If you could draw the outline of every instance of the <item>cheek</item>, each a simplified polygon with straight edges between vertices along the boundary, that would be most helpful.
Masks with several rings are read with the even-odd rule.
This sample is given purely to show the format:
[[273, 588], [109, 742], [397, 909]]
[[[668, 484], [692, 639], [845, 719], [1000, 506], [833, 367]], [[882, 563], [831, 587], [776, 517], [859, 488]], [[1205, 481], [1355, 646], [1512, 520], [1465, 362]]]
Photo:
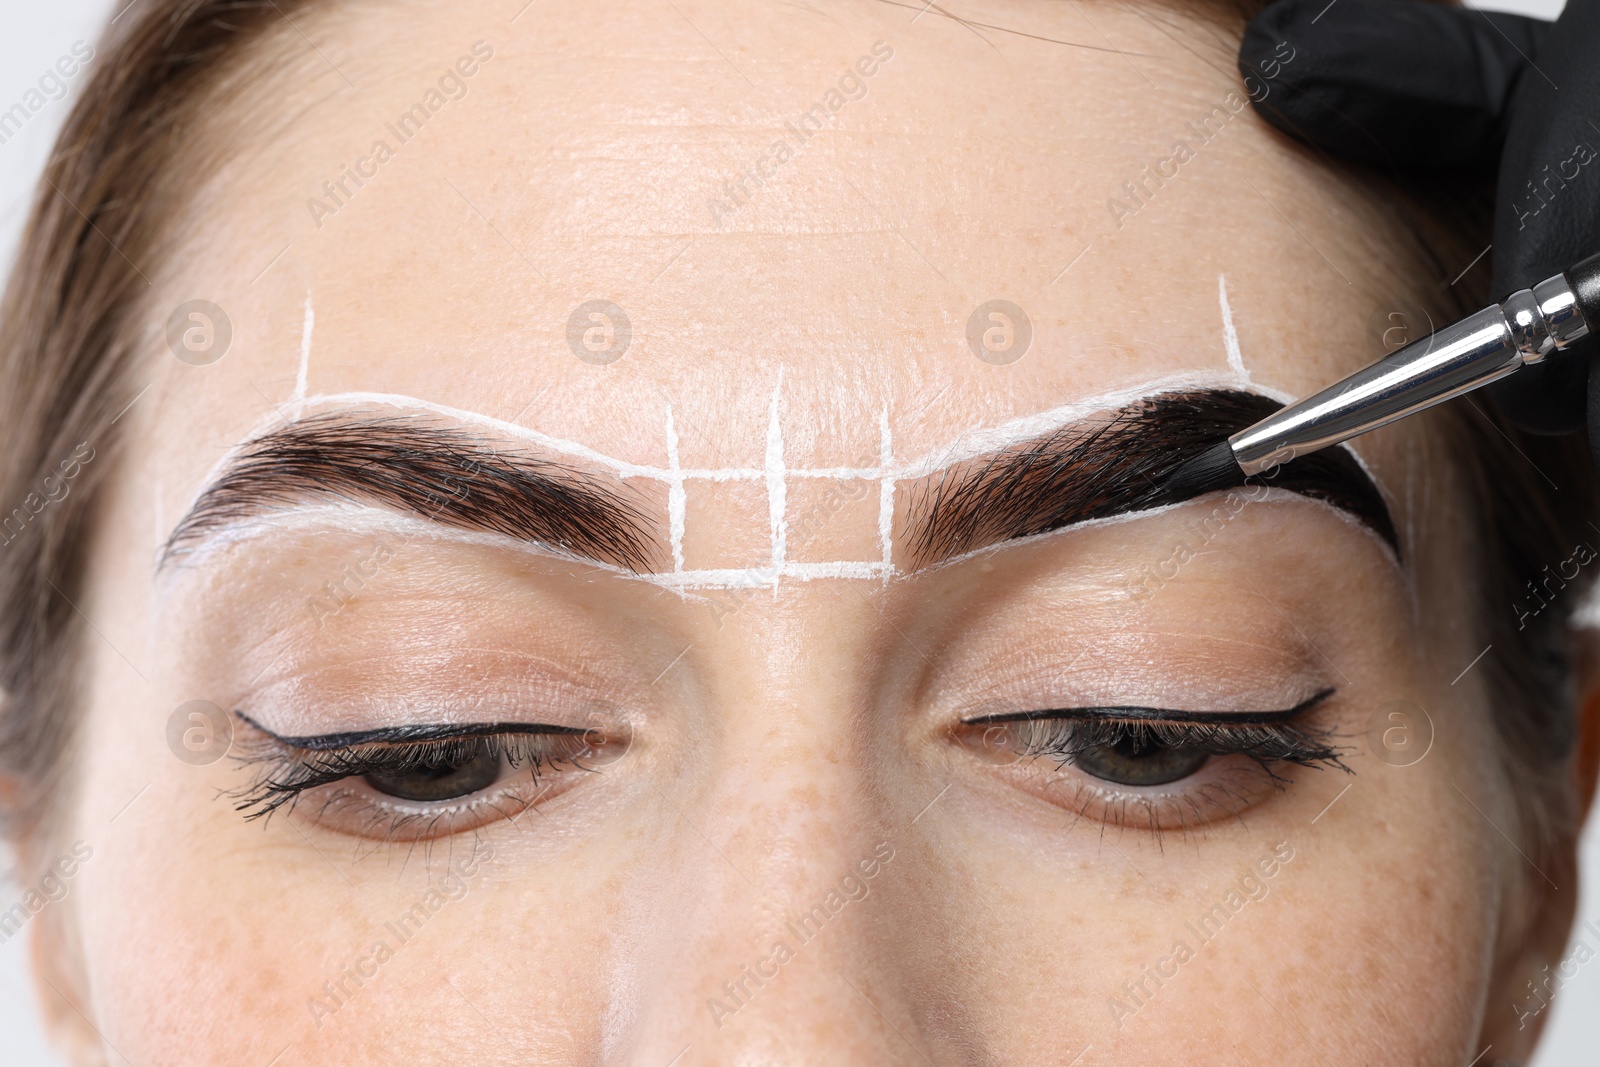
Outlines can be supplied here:
[[1338, 1062], [1378, 1061], [1391, 1055], [1403, 1063], [1444, 1064], [1468, 1062], [1480, 1049], [1472, 1047], [1486, 996], [1495, 940], [1498, 858], [1490, 840], [1497, 836], [1439, 774], [1422, 786], [1358, 798], [1354, 790], [1344, 799], [1355, 803], [1305, 850], [1300, 915], [1259, 946], [1261, 959], [1287, 947], [1294, 966], [1278, 965], [1279, 995], [1264, 985], [1261, 991], [1280, 1008], [1318, 1021], [1308, 1032]]
[[[1056, 1048], [1064, 1063], [1089, 1044], [1105, 1063], [1192, 1064], [1194, 1048], [1234, 1048], [1238, 1064], [1283, 1064], [1331, 1062], [1401, 1062], [1448, 1067], [1469, 1061], [1485, 998], [1494, 938], [1497, 860], [1478, 815], [1453, 792], [1440, 760], [1439, 773], [1414, 773], [1402, 782], [1375, 782], [1383, 768], [1365, 768], [1350, 790], [1314, 825], [1308, 821], [1348, 783], [1325, 774], [1314, 785], [1318, 800], [1290, 826], [1262, 824], [1238, 839], [1168, 840], [1164, 850], [1140, 845], [1135, 834], [1107, 831], [1103, 846], [1066, 863], [1059, 856], [1019, 865], [1003, 837], [991, 829], [954, 832], [906, 859], [920, 874], [915, 884], [885, 882], [881, 906], [928, 917], [920, 926], [942, 931], [935, 941], [906, 936], [901, 958], [918, 959], [944, 1007], [924, 1022], [982, 1033], [994, 1062], [1038, 1062], [1040, 1049]], [[1253, 902], [1239, 889], [1242, 878], [1282, 840], [1294, 846], [1294, 856], [1265, 881], [1267, 896]], [[980, 886], [982, 891], [949, 893], [950, 886]], [[959, 816], [962, 802], [953, 799], [945, 816]]]
[[[321, 839], [321, 854], [308, 850], [288, 819], [241, 832], [231, 812], [219, 817], [188, 802], [198, 791], [153, 787], [116, 825], [120, 829], [147, 800], [146, 819], [107, 839], [75, 888], [97, 1024], [131, 1063], [268, 1063], [281, 1053], [280, 1066], [393, 1064], [398, 1050], [450, 1049], [453, 1062], [506, 1063], [508, 1041], [551, 1062], [593, 1062], [600, 1053], [617, 948], [613, 934], [631, 913], [605, 871], [569, 864], [560, 872], [502, 847], [446, 892], [442, 865], [469, 852], [467, 841], [444, 842], [433, 855], [359, 857], [355, 848]], [[489, 1028], [472, 1008], [504, 1025]]]

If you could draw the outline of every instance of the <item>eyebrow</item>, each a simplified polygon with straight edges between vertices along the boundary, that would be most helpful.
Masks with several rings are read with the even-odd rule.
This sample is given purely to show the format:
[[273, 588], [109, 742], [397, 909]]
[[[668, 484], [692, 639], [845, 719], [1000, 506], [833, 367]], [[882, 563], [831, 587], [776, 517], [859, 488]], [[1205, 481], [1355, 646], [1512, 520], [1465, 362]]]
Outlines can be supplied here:
[[[1239, 390], [1203, 389], [1157, 395], [1112, 413], [1108, 420], [1092, 427], [1070, 426], [946, 471], [914, 493], [910, 509], [914, 566], [925, 566], [998, 543], [1054, 531], [1078, 523], [1178, 504], [1195, 494], [1167, 486], [1171, 476], [1184, 462], [1283, 406], [1270, 398]], [[1399, 557], [1400, 547], [1392, 517], [1376, 484], [1346, 448], [1323, 449], [1278, 468], [1272, 476], [1240, 477], [1242, 485], [1280, 488], [1322, 501], [1344, 511], [1383, 537]]]
[[322, 496], [376, 503], [448, 526], [503, 534], [641, 573], [648, 572], [658, 556], [659, 540], [647, 533], [650, 524], [625, 493], [589, 473], [537, 457], [488, 449], [476, 434], [407, 417], [364, 418], [332, 413], [307, 417], [251, 440], [204, 492], [171, 535], [162, 553], [162, 564], [214, 531], [267, 511]]

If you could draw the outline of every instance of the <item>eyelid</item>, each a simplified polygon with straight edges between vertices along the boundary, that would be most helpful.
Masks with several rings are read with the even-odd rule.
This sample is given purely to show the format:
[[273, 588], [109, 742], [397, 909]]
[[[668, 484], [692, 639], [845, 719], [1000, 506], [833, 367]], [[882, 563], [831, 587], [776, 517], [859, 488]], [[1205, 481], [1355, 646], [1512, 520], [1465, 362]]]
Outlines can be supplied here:
[[518, 722], [504, 722], [453, 724], [414, 724], [319, 735], [285, 736], [266, 728], [244, 713], [236, 710], [234, 714], [242, 721], [274, 741], [288, 748], [311, 751], [328, 751], [366, 744], [399, 744], [438, 741], [464, 740], [507, 735], [583, 735], [591, 732], [595, 727], [578, 727]]
[[1012, 712], [980, 716], [963, 720], [965, 724], [974, 725], [1035, 720], [1115, 720], [1226, 725], [1257, 725], [1287, 722], [1316, 706], [1335, 693], [1335, 689], [1329, 686], [1290, 708], [1261, 711], [1224, 712], [1182, 710], [1130, 705], [1081, 707]]
[[[534, 782], [563, 765], [590, 772], [617, 759], [620, 752], [602, 760], [597, 757], [599, 747], [611, 741], [603, 730], [562, 727], [543, 728], [515, 722], [505, 731], [492, 724], [428, 725], [309, 738], [279, 738], [236, 711], [240, 718], [260, 732], [231, 755], [239, 763], [258, 768], [252, 781], [233, 791], [234, 806], [248, 820], [267, 818], [284, 807], [293, 808], [304, 794], [370, 774], [407, 771], [426, 763], [430, 755], [448, 764], [485, 748], [498, 754], [512, 768], [529, 767]], [[374, 740], [332, 743], [340, 738], [397, 732], [411, 733], [408, 741]], [[623, 752], [631, 739], [631, 730], [620, 739]]]

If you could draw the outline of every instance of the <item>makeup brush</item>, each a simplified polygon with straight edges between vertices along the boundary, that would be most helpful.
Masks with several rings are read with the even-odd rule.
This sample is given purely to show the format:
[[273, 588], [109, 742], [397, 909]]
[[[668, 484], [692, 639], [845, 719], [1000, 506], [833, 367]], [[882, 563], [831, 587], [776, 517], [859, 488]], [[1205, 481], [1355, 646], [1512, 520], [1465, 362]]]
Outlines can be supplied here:
[[1565, 350], [1591, 334], [1591, 323], [1600, 324], [1600, 258], [1597, 254], [1567, 270], [1407, 345], [1322, 391], [1287, 406], [1182, 464], [1166, 482], [1166, 489], [1181, 498], [1240, 485], [1244, 480], [1301, 456], [1344, 441], [1480, 387]]

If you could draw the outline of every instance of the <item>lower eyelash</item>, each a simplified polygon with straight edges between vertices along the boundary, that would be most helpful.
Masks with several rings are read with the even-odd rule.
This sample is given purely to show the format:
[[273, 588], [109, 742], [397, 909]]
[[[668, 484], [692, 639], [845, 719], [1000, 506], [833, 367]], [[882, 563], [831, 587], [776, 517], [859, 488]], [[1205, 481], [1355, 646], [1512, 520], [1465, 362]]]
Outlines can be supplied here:
[[[1207, 783], [1194, 793], [1163, 795], [1155, 798], [1123, 791], [1108, 791], [1079, 782], [1079, 789], [1085, 794], [1083, 804], [1076, 809], [1077, 818], [1082, 818], [1091, 805], [1098, 805], [1099, 813], [1095, 818], [1104, 828], [1135, 829], [1153, 834], [1158, 848], [1164, 852], [1167, 837], [1175, 832], [1182, 840], [1201, 833], [1220, 814], [1238, 818], [1252, 806], [1254, 791], [1249, 783], [1228, 777]], [[1283, 781], [1274, 775], [1274, 783], [1281, 788]]]
[[[1092, 719], [1017, 719], [1004, 722], [1008, 743], [996, 746], [1011, 751], [1019, 770], [1032, 779], [1038, 772], [1026, 772], [1020, 765], [1041, 759], [1054, 764], [1033, 787], [1073, 815], [1072, 826], [1085, 818], [1101, 827], [1148, 832], [1154, 836], [1156, 847], [1164, 851], [1166, 837], [1174, 832], [1186, 840], [1219, 818], [1238, 819], [1262, 799], [1264, 787], [1283, 791], [1292, 781], [1276, 769], [1282, 764], [1309, 767], [1335, 767], [1353, 774], [1341, 757], [1348, 751], [1335, 746], [1331, 730], [1285, 723], [1214, 724], [1189, 722], [1131, 721], [1097, 717]], [[1225, 764], [1207, 772], [1198, 767], [1191, 776], [1153, 785], [1130, 785], [1103, 779], [1080, 767], [1065, 773], [1083, 754], [1130, 739], [1134, 742], [1204, 752], [1207, 757], [1243, 756], [1257, 765]], [[986, 738], [985, 745], [996, 756], [996, 747]]]

